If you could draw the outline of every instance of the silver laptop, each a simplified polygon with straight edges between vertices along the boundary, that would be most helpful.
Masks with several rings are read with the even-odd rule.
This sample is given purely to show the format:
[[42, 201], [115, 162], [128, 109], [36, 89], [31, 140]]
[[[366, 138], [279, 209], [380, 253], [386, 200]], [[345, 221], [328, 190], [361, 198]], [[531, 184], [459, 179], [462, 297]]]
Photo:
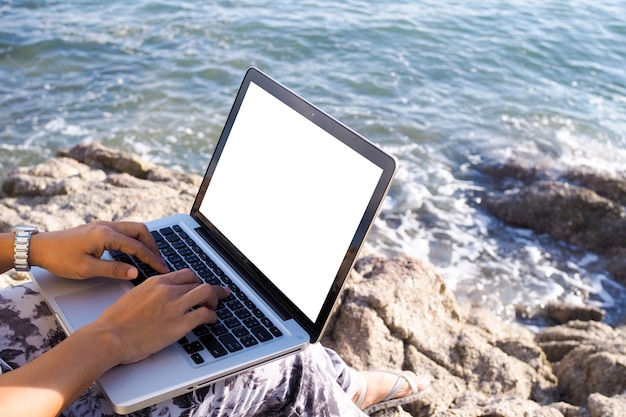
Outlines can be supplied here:
[[[125, 414], [200, 388], [220, 379], [296, 352], [319, 340], [349, 272], [384, 199], [395, 171], [394, 159], [364, 138], [256, 69], [251, 68], [246, 73], [210, 162], [190, 214], [178, 214], [147, 223], [171, 269], [191, 267], [200, 278], [210, 283], [231, 286], [232, 294], [217, 310], [220, 320], [216, 325], [199, 326], [182, 339], [149, 358], [134, 364], [114, 367], [96, 382], [117, 413]], [[93, 320], [122, 294], [140, 283], [98, 278], [82, 281], [59, 278], [42, 269], [33, 268], [33, 277], [64, 330], [69, 334]], [[104, 257], [134, 262], [125, 254], [109, 252]]]

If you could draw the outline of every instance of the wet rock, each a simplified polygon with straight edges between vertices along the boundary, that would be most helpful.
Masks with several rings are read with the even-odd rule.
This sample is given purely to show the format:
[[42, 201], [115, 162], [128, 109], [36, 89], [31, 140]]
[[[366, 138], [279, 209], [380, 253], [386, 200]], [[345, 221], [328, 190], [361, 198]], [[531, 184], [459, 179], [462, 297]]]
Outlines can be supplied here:
[[586, 305], [578, 305], [553, 302], [546, 305], [544, 315], [550, 320], [559, 324], [567, 323], [571, 321], [603, 321], [606, 315], [604, 311], [598, 307]]
[[497, 217], [513, 225], [534, 230], [540, 233], [546, 233], [558, 239], [595, 252], [602, 257], [607, 269], [616, 280], [626, 284], [626, 212], [624, 206], [626, 202], [626, 179], [584, 167], [579, 169], [549, 168], [513, 159], [502, 163], [491, 162], [479, 165], [475, 168], [495, 180], [492, 189], [484, 194], [480, 200], [482, 205]]
[[626, 207], [626, 179], [617, 176], [613, 174], [599, 172], [587, 167], [582, 167], [575, 170], [569, 170], [563, 174], [563, 178], [574, 184], [593, 190], [599, 195]]
[[488, 194], [482, 202], [494, 215], [514, 225], [532, 229], [542, 233], [547, 233], [561, 240], [605, 254], [616, 248], [626, 247], [626, 216], [623, 207], [597, 194], [592, 190], [556, 181], [542, 181], [501, 194]]

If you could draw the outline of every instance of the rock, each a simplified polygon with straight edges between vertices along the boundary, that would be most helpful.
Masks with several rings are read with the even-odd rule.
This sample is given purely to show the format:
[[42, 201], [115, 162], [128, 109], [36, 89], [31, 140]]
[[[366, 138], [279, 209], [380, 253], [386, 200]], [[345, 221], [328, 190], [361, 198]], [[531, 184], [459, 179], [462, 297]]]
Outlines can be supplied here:
[[23, 196], [27, 197], [65, 195], [78, 191], [82, 188], [104, 181], [106, 175], [102, 170], [93, 169], [70, 158], [56, 158], [47, 162], [31, 167], [18, 167], [3, 183], [2, 190], [5, 196], [12, 197]]
[[536, 341], [546, 354], [550, 362], [554, 363], [560, 361], [572, 350], [582, 345], [589, 344], [593, 344], [599, 341], [610, 340], [614, 340], [620, 335], [614, 329], [604, 323], [573, 321], [563, 325], [546, 328], [536, 335]]
[[91, 167], [104, 169], [127, 173], [138, 178], [147, 179], [150, 171], [156, 166], [143, 160], [136, 155], [129, 152], [110, 149], [103, 146], [98, 143], [92, 143], [90, 144], [80, 144], [67, 151], [60, 151], [57, 156], [65, 156], [74, 159]]
[[589, 408], [591, 417], [609, 417], [626, 416], [626, 394], [623, 394], [616, 396], [610, 398], [598, 393], [590, 394], [589, 401]]
[[454, 406], [448, 410], [436, 412], [432, 417], [481, 417], [485, 416], [494, 417], [519, 417], [523, 416], [544, 417], [563, 417], [563, 414], [556, 408], [549, 406], [543, 406], [532, 401], [511, 397], [487, 396], [483, 394], [472, 392], [468, 392], [458, 399]]
[[582, 167], [575, 170], [571, 169], [564, 173], [563, 177], [569, 181], [582, 187], [594, 190], [597, 194], [624, 206], [626, 206], [626, 180], [615, 175], [606, 173], [599, 172], [588, 167]]
[[9, 231], [12, 225], [27, 222], [37, 224], [42, 231], [62, 229], [97, 220], [128, 220], [145, 221], [180, 212], [188, 213], [202, 178], [197, 175], [181, 173], [141, 161], [138, 157], [128, 153], [111, 150], [99, 144], [79, 145], [68, 151], [61, 151], [59, 156], [36, 166], [18, 168], [5, 179], [2, 186], [5, 197], [0, 204], [0, 231]]
[[572, 321], [600, 321], [604, 320], [606, 314], [603, 310], [594, 306], [584, 305], [578, 305], [553, 302], [546, 305], [545, 310], [545, 314], [547, 318], [559, 324], [566, 323]]
[[559, 381], [559, 389], [563, 400], [574, 405], [586, 406], [588, 397], [594, 393], [599, 393], [609, 397], [623, 393], [626, 389], [626, 344], [622, 343], [614, 344], [602, 343], [598, 345], [585, 345], [577, 347], [570, 352], [558, 363], [553, 366]]
[[550, 405], [551, 407], [556, 409], [561, 412], [564, 417], [591, 417], [591, 414], [588, 409], [576, 406], [563, 402], [558, 402]]
[[597, 194], [592, 190], [556, 181], [542, 181], [502, 194], [488, 194], [483, 201], [484, 206], [498, 217], [512, 224], [532, 229], [542, 233], [548, 233], [561, 240], [602, 253], [606, 253], [620, 247], [626, 247], [626, 216], [623, 207]]
[[589, 396], [594, 393], [599, 393], [609, 397], [621, 394], [626, 391], [626, 331], [622, 329], [613, 329], [606, 324], [595, 322], [571, 322], [567, 324], [546, 329], [537, 335], [537, 341], [547, 354], [548, 358], [553, 362], [553, 369], [559, 381], [558, 389], [562, 400], [574, 405], [586, 406]]
[[389, 259], [368, 255], [357, 262], [356, 271], [346, 288], [341, 304], [327, 333], [325, 343], [339, 351], [346, 362], [358, 368], [397, 368], [402, 366], [430, 372], [434, 376], [432, 392], [422, 400], [406, 407], [414, 415], [429, 415], [438, 410], [450, 408], [459, 397], [468, 392], [481, 393], [488, 396], [499, 396], [538, 400], [545, 404], [553, 401], [557, 381], [548, 362], [529, 332], [512, 324], [495, 326], [493, 331], [475, 323], [501, 323], [494, 315], [481, 311], [482, 319], [463, 311], [441, 278], [430, 265], [406, 256], [400, 256]]
[[610, 174], [599, 172], [586, 167], [575, 169], [561, 167], [555, 162], [548, 168], [552, 164], [544, 162], [542, 166], [513, 159], [501, 163], [489, 162], [479, 164], [475, 168], [492, 179], [491, 190], [481, 195], [480, 204], [497, 217], [513, 225], [531, 229], [595, 252], [600, 255], [612, 277], [622, 284], [626, 284], [626, 212], [624, 206], [626, 202], [626, 179]]

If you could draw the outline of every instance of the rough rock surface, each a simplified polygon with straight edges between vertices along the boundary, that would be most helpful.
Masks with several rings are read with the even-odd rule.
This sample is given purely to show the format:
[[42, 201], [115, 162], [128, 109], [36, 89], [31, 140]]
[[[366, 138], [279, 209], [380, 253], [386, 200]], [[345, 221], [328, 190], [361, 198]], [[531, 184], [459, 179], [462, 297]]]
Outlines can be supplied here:
[[496, 216], [514, 225], [549, 234], [560, 240], [594, 251], [604, 258], [607, 269], [617, 281], [626, 284], [626, 195], [626, 179], [611, 174], [598, 172], [587, 168], [575, 169], [553, 166], [548, 168], [546, 164], [527, 163], [513, 159], [508, 161], [484, 163], [475, 167], [494, 180], [494, 189], [482, 196], [482, 205]]
[[2, 185], [3, 198], [0, 207], [0, 231], [9, 231], [12, 225], [30, 221], [44, 231], [61, 229], [97, 220], [147, 220], [178, 212], [188, 212], [202, 179], [199, 175], [184, 174], [142, 161], [136, 155], [107, 148], [95, 143], [88, 145], [79, 145], [68, 151], [60, 152], [59, 156], [36, 166], [18, 168], [5, 179]]
[[[409, 368], [429, 372], [432, 377], [432, 389], [419, 401], [406, 407], [380, 412], [378, 416], [495, 417], [595, 417], [626, 416], [626, 329], [608, 327], [594, 311], [581, 315], [591, 321], [573, 320], [569, 309], [557, 314], [565, 324], [547, 328], [537, 334], [517, 324], [506, 322], [484, 309], [460, 305], [441, 277], [430, 264], [405, 256], [386, 258], [371, 254], [358, 259], [324, 339], [325, 344], [337, 350], [348, 363], [357, 368]], [[134, 155], [91, 144], [74, 148], [43, 164], [18, 169], [7, 177], [2, 186], [4, 196], [0, 200], [0, 231], [6, 232], [15, 223], [34, 223], [47, 230], [69, 227], [94, 220], [144, 220], [189, 209], [201, 178], [168, 170], [142, 161]], [[5, 285], [17, 285], [29, 276], [10, 272], [1, 276]]]

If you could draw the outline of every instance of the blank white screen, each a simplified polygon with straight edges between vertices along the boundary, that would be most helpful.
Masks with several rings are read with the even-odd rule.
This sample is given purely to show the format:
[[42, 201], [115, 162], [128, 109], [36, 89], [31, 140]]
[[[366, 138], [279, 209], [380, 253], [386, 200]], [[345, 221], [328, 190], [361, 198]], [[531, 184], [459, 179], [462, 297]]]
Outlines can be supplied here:
[[200, 207], [200, 212], [216, 226], [231, 242], [313, 321], [316, 319], [369, 202], [382, 173], [381, 169], [253, 83], [249, 87]]

